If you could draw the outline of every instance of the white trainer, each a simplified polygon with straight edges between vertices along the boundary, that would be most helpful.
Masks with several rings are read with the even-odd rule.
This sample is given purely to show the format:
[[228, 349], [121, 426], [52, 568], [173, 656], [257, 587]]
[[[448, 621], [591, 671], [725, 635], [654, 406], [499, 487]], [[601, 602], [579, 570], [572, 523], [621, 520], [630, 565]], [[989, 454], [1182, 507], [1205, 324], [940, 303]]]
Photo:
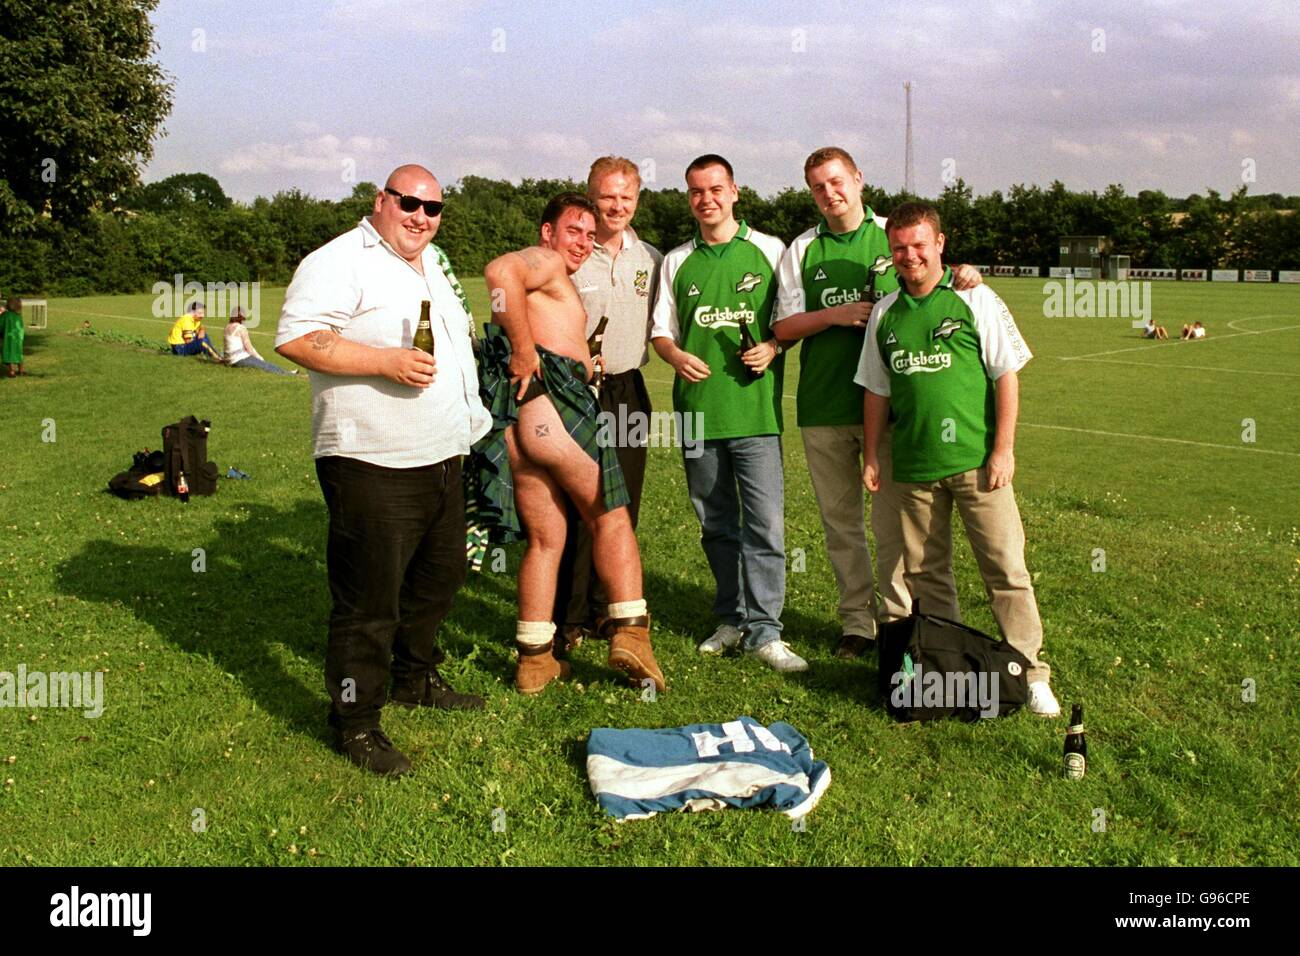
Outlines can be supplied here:
[[698, 652], [707, 655], [717, 655], [722, 653], [726, 650], [738, 646], [743, 638], [742, 632], [732, 625], [721, 624], [712, 635], [698, 646]]
[[802, 672], [808, 669], [808, 663], [788, 647], [783, 640], [775, 640], [764, 645], [756, 651], [750, 652], [776, 670], [780, 672]]
[[1058, 717], [1061, 713], [1060, 705], [1049, 685], [1046, 681], [1034, 681], [1029, 684], [1029, 695], [1028, 708], [1032, 713], [1046, 717]]

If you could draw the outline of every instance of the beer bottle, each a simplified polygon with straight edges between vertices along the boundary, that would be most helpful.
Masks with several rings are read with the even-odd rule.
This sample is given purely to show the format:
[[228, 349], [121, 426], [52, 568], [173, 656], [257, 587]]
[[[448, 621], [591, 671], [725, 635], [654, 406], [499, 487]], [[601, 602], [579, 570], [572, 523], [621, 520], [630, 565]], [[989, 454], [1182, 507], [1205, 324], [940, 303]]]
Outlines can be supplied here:
[[[744, 353], [754, 348], [757, 344], [756, 340], [749, 327], [748, 323], [742, 320], [740, 327], [740, 345], [739, 354], [742, 358], [742, 365]], [[764, 373], [745, 366], [754, 378], [761, 377]]]
[[[608, 316], [602, 315], [595, 329], [587, 341], [590, 355], [595, 360], [602, 359], [603, 339], [608, 323]], [[603, 380], [603, 360], [594, 362], [592, 385], [598, 394]]]
[[1069, 779], [1083, 779], [1086, 769], [1087, 745], [1083, 726], [1082, 705], [1077, 703], [1072, 706], [1070, 722], [1065, 741], [1063, 767], [1065, 777]]
[[188, 503], [190, 496], [188, 484], [183, 470], [180, 470], [177, 482], [177, 493], [183, 503]]
[[430, 310], [430, 300], [422, 300], [420, 316], [413, 340], [413, 347], [424, 351], [432, 357], [435, 351], [434, 340], [431, 329]]

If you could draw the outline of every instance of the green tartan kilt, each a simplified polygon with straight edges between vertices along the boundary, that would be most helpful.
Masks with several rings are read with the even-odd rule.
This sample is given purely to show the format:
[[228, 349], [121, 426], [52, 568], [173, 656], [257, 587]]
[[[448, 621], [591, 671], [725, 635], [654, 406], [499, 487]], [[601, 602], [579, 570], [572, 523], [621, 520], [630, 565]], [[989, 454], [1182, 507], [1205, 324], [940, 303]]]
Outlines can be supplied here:
[[[488, 544], [519, 541], [525, 536], [515, 505], [513, 481], [506, 443], [506, 430], [518, 421], [517, 388], [510, 384], [508, 366], [512, 354], [508, 338], [499, 325], [487, 324], [479, 356], [480, 397], [494, 420], [490, 431], [473, 446], [463, 469], [468, 530], [467, 553], [476, 570], [480, 569]], [[538, 346], [543, 385], [568, 434], [601, 469], [602, 501], [607, 511], [630, 505], [630, 495], [613, 446], [601, 442], [600, 407], [584, 380], [585, 369], [583, 364]]]

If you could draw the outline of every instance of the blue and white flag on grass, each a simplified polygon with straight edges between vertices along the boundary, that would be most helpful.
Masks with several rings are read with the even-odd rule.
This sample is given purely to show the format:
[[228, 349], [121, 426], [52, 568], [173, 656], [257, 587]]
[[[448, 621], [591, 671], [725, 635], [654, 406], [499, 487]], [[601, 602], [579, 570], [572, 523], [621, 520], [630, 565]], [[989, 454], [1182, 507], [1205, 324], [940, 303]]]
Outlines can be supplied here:
[[620, 820], [645, 819], [659, 812], [708, 810], [773, 806], [794, 820], [805, 815], [815, 806], [831, 782], [828, 764], [815, 760], [807, 740], [789, 724], [781, 721], [766, 727], [746, 715], [734, 721], [653, 730], [599, 728], [592, 731], [588, 743], [587, 770], [592, 791], [604, 811]]

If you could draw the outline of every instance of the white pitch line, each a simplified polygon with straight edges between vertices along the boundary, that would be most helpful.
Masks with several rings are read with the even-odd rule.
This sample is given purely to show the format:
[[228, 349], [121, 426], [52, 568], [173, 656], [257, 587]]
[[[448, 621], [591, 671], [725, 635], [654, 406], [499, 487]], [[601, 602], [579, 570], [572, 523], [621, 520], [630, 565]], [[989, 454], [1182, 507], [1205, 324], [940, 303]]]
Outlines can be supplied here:
[[[673, 379], [666, 380], [658, 378], [647, 377], [645, 379], [647, 383], [651, 383], [671, 386], [675, 383]], [[797, 396], [789, 394], [788, 391], [783, 389], [783, 393], [782, 397], [784, 401], [789, 401], [793, 402], [797, 400]]]
[[1021, 422], [1020, 424], [1029, 427], [1058, 430], [1111, 437], [1115, 437], [1180, 444], [1228, 450], [1238, 450], [1258, 453], [1300, 458], [1300, 453], [1248, 447], [1245, 443], [1239, 446], [1200, 442], [1163, 437], [1122, 433], [1055, 425]]
[[[1076, 356], [1058, 357], [1061, 361], [1072, 361], [1135, 351], [1147, 350], [1185, 344], [1182, 340], [1171, 340], [1162, 343], [1153, 345], [1143, 345]], [[1272, 329], [1255, 331], [1238, 331], [1228, 335], [1209, 337], [1199, 341], [1203, 342], [1219, 341], [1243, 335], [1257, 335], [1290, 330], [1300, 328], [1300, 324]], [[1261, 316], [1246, 317], [1234, 321], [1244, 321], [1252, 319], [1279, 317], [1292, 317], [1280, 315], [1259, 315]], [[1229, 327], [1237, 328], [1230, 322]]]
[[1300, 373], [1293, 373], [1211, 367], [1188, 365], [1178, 365], [1162, 363], [1138, 362], [1100, 358], [1077, 357], [1073, 360], [1081, 360], [1100, 363], [1159, 368], [1169, 368], [1212, 371], [1233, 374], [1258, 374], [1300, 378]]
[[[1020, 426], [1067, 431], [1104, 436], [1163, 442], [1229, 450], [1240, 450], [1258, 453], [1300, 458], [1300, 453], [1254, 448], [1246, 446], [1227, 445], [1153, 436], [1140, 435], [1035, 423], [1021, 421]], [[647, 378], [647, 382], [666, 385], [671, 385], [673, 381], [656, 378]], [[783, 395], [784, 399], [793, 401], [795, 396]]]
[[1247, 321], [1264, 318], [1273, 318], [1277, 317], [1284, 318], [1294, 317], [1290, 314], [1267, 314], [1263, 315], [1245, 317], [1230, 321], [1227, 324], [1229, 328], [1239, 332], [1249, 332], [1253, 330], [1242, 330], [1237, 323]]
[[[170, 326], [174, 324], [174, 320], [109, 313], [72, 309], [61, 306], [52, 309], [57, 313], [66, 313], [74, 315], [113, 318]], [[249, 329], [250, 334], [274, 336], [275, 333], [254, 329]]]

